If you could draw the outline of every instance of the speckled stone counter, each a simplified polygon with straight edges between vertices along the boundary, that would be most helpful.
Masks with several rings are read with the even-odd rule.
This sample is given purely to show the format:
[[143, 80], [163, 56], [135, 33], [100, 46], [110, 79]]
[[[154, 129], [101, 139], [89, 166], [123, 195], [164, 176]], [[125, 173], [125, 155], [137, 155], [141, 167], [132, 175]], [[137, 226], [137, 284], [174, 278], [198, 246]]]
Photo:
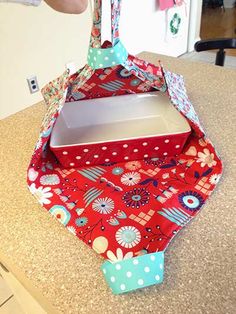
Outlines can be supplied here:
[[[235, 217], [236, 195], [235, 191], [236, 137], [236, 71], [205, 64], [197, 63], [161, 56], [143, 52], [142, 57], [154, 63], [160, 58], [167, 69], [184, 75], [188, 93], [210, 138], [223, 159], [225, 167], [223, 177], [216, 191], [196, 218], [176, 237], [167, 250], [166, 259], [165, 279], [163, 284], [144, 289], [126, 295], [114, 296], [106, 285], [100, 267], [102, 260], [99, 256], [69, 232], [40, 206], [26, 188], [26, 170], [34, 146], [45, 109], [43, 103], [39, 103], [0, 122], [0, 196], [1, 200], [0, 211], [0, 252], [14, 265], [19, 268], [36, 289], [41, 292], [55, 309], [63, 313], [150, 313], [161, 314], [196, 313], [233, 314], [236, 307], [235, 298]], [[11, 106], [10, 102], [4, 105]]]

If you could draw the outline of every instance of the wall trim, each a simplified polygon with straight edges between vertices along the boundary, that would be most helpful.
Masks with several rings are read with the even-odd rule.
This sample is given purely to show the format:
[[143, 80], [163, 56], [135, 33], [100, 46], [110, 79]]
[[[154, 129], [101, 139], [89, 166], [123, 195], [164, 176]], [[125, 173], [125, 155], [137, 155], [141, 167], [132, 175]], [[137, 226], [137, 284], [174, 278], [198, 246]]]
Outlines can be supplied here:
[[235, 0], [224, 0], [224, 4], [225, 8], [233, 8], [235, 3]]

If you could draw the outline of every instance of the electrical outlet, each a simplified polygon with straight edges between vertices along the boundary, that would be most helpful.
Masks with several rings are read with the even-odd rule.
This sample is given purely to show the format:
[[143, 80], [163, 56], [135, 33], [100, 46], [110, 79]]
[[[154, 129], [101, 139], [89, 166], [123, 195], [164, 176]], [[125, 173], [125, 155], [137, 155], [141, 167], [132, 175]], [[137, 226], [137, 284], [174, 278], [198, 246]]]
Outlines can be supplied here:
[[34, 93], [38, 92], [39, 90], [39, 88], [37, 78], [36, 76], [32, 76], [32, 77], [27, 78], [27, 80], [29, 88], [31, 94]]
[[72, 74], [76, 73], [77, 69], [74, 61], [70, 61], [65, 64], [66, 69], [69, 69], [70, 73], [71, 76]]

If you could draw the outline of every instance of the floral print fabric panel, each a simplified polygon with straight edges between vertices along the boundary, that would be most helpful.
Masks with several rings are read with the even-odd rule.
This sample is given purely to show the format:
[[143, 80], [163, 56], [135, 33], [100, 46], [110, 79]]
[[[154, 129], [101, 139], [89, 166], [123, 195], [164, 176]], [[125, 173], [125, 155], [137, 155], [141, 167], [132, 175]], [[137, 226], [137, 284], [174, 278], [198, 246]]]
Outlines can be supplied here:
[[[133, 257], [156, 251], [163, 251], [171, 240], [198, 212], [215, 187], [221, 175], [221, 163], [211, 143], [205, 138], [197, 116], [187, 96], [182, 77], [164, 70], [169, 96], [173, 104], [189, 121], [193, 130], [192, 134], [182, 154], [176, 157], [155, 158], [117, 163], [106, 163], [100, 166], [79, 168], [64, 169], [58, 162], [47, 146], [49, 134], [45, 138], [41, 134], [28, 171], [28, 180], [30, 191], [47, 210], [70, 231], [104, 257], [112, 260], [123, 257]], [[86, 80], [86, 75], [78, 79], [79, 74], [72, 75], [64, 86], [68, 91], [66, 100], [74, 100], [75, 93], [86, 98], [101, 97], [100, 90], [94, 87], [98, 85], [106, 96], [123, 93], [138, 92], [140, 87], [146, 84], [121, 66], [117, 66], [113, 68], [97, 70]], [[114, 89], [110, 84], [115, 77], [123, 84], [119, 89]], [[54, 102], [54, 97], [49, 97], [49, 105]], [[145, 90], [152, 89], [149, 84]], [[79, 87], [80, 80], [85, 82]], [[55, 122], [55, 115], [51, 120]]]
[[[35, 196], [39, 203], [47, 209], [50, 214], [76, 236], [112, 263], [123, 260], [142, 257], [147, 254], [163, 251], [176, 234], [197, 214], [218, 183], [222, 172], [222, 163], [212, 144], [206, 137], [197, 115], [187, 95], [182, 76], [166, 71], [159, 65], [154, 65], [128, 54], [128, 59], [122, 64], [94, 70], [88, 65], [71, 76], [67, 71], [60, 77], [47, 85], [43, 90], [44, 99], [47, 105], [47, 110], [28, 170], [28, 185], [31, 193]], [[72, 102], [84, 99], [88, 99], [154, 91], [166, 92], [173, 105], [188, 121], [192, 129], [191, 134], [181, 154], [174, 156], [159, 158], [145, 158], [141, 160], [129, 160], [120, 163], [106, 162], [98, 166], [78, 168], [63, 168], [49, 148], [50, 133], [65, 102]], [[95, 0], [94, 24], [92, 30], [91, 47], [100, 49], [101, 13], [101, 0]], [[118, 24], [120, 8], [120, 1], [112, 0], [112, 43], [106, 42], [101, 46], [105, 48], [117, 43], [119, 39]], [[160, 275], [156, 276], [155, 282], [162, 280]]]

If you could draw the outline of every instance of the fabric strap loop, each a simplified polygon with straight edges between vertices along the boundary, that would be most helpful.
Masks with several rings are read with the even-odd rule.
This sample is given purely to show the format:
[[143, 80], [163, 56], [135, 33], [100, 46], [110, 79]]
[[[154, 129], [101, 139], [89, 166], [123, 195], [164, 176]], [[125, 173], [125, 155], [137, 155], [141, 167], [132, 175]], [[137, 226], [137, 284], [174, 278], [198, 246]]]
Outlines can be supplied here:
[[[102, 0], [94, 0], [94, 1], [93, 24], [91, 33], [90, 42], [90, 47], [93, 48], [101, 48], [101, 30], [102, 8]], [[111, 4], [111, 31], [112, 45], [115, 46], [119, 41], [119, 24], [120, 14], [121, 0], [108, 0]]]
[[146, 287], [151, 285], [158, 284], [162, 283], [163, 279], [164, 271], [164, 253], [162, 250], [161, 252], [151, 253], [128, 259], [123, 259], [123, 260], [112, 263], [110, 261], [106, 261], [101, 267], [108, 285], [109, 285], [112, 290], [113, 294], [119, 294], [132, 291], [137, 289]]
[[122, 41], [118, 41], [116, 45], [114, 47], [106, 48], [89, 48], [87, 63], [94, 69], [97, 69], [110, 67], [124, 63], [127, 59], [128, 55], [128, 53], [126, 49], [121, 42]]

